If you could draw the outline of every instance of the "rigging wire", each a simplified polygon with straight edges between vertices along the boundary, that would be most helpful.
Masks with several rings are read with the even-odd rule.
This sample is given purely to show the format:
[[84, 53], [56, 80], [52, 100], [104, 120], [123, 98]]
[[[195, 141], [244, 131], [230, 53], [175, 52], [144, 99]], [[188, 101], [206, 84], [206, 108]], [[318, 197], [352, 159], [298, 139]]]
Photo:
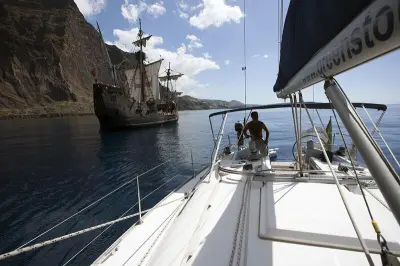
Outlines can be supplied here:
[[313, 129], [314, 129], [316, 136], [321, 146], [322, 151], [331, 172], [333, 177], [339, 193], [345, 208], [347, 212], [354, 229], [359, 241], [365, 255], [368, 261], [371, 266], [375, 264], [374, 263], [371, 257], [369, 250], [366, 245], [364, 238], [363, 238], [355, 220], [352, 213], [349, 205], [347, 201], [344, 193], [340, 184], [337, 176], [334, 170], [330, 161], [327, 153], [321, 140], [313, 120], [306, 105], [303, 100], [302, 94], [300, 91], [299, 96], [300, 96], [299, 103], [303, 105], [310, 121]]
[[365, 204], [369, 215], [370, 217], [373, 228], [377, 235], [377, 240], [382, 249], [382, 250], [389, 251], [386, 240], [381, 233], [380, 229], [378, 224], [374, 218], [371, 210], [365, 195], [364, 189], [359, 179], [355, 166], [354, 162], [351, 156], [346, 143], [339, 123], [331, 101], [328, 96], [329, 103], [330, 101], [332, 111], [338, 127], [341, 137], [345, 147], [346, 152], [350, 160], [355, 176], [356, 182], [359, 187]]
[[146, 171], [132, 179], [126, 182], [117, 188], [110, 192], [104, 196], [98, 199], [72, 215], [55, 225], [49, 229], [35, 237], [21, 246], [16, 249], [20, 249], [24, 247], [40, 237], [51, 231], [62, 224], [74, 217], [80, 213], [86, 210], [99, 202], [117, 191], [123, 187], [131, 183], [140, 177], [163, 165], [172, 160], [173, 159], [170, 159]]
[[[64, 266], [68, 264], [70, 262], [77, 256], [82, 252], [90, 245], [99, 237], [114, 225], [116, 223], [112, 223], [107, 227], [93, 239], [86, 245], [74, 255], [65, 263], [62, 265]], [[151, 195], [159, 189], [165, 185], [173, 179], [177, 177], [180, 173], [178, 173], [176, 174], [161, 185], [149, 193], [144, 197], [140, 200], [142, 201]], [[137, 202], [132, 206], [120, 216], [119, 217], [118, 219], [121, 219], [123, 217], [131, 210], [136, 206], [137, 206], [139, 202]]]
[[[366, 127], [358, 113], [352, 104], [349, 104], [350, 108], [352, 108], [355, 114], [355, 116], [351, 111], [350, 114], [359, 127], [364, 133], [367, 138], [368, 138], [378, 154], [387, 167], [389, 171], [390, 171], [397, 182], [400, 186], [400, 179], [398, 175], [391, 164], [388, 161], [386, 157], [383, 152], [373, 138]], [[332, 78], [332, 79], [344, 95], [346, 99], [349, 103], [351, 103], [350, 99], [348, 97], [345, 93], [343, 89], [335, 78]]]
[[[243, 50], [244, 60], [244, 67], [242, 67], [242, 71], [244, 71], [244, 93], [245, 109], [247, 106], [247, 61], [246, 42], [246, 0], [244, 0], [244, 9], [243, 28], [243, 35], [244, 33], [243, 40], [243, 46], [244, 52]], [[244, 120], [246, 117], [246, 109], [244, 112]]]
[[363, 104], [362, 107], [369, 118], [374, 128], [373, 131], [374, 133], [377, 132], [381, 138], [389, 152], [399, 168], [400, 168], [400, 164], [399, 162], [393, 153], [386, 141], [381, 133], [379, 129], [375, 124], [365, 107]]
[[277, 38], [277, 58], [278, 68], [277, 66], [278, 71], [277, 76], [279, 72], [280, 53], [280, 30], [281, 32], [280, 27], [280, 0], [277, 0], [278, 12], [277, 12], [278, 14], [277, 19], [278, 17], [278, 21], [277, 25], [278, 23]]
[[329, 102], [331, 105], [331, 109], [335, 119], [337, 126], [343, 142], [348, 157], [349, 157], [355, 177], [357, 183], [360, 188], [361, 192], [371, 220], [374, 220], [373, 217], [370, 207], [368, 203], [364, 192], [361, 185], [358, 175], [357, 171], [356, 171], [354, 162], [350, 155], [347, 144], [344, 138], [344, 134], [343, 133], [340, 125], [337, 118], [336, 113], [333, 108], [333, 106], [331, 101], [328, 97]]

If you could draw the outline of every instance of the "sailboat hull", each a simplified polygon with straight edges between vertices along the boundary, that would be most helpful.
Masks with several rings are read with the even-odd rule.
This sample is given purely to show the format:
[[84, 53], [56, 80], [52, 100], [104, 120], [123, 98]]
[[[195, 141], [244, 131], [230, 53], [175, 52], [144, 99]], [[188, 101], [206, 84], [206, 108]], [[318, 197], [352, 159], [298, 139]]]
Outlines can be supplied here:
[[174, 123], [178, 121], [178, 114], [176, 109], [173, 113], [163, 110], [158, 110], [160, 105], [155, 104], [151, 105], [145, 104], [140, 105], [125, 94], [122, 88], [97, 83], [93, 85], [93, 91], [95, 115], [97, 116], [102, 130], [116, 130], [140, 128], [154, 126], [166, 123]]

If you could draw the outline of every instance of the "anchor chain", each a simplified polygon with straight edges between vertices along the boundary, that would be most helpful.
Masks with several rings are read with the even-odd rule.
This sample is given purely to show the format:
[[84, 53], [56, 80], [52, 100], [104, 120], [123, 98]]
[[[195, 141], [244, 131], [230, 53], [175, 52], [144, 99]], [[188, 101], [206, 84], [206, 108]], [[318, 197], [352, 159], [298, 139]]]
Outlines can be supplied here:
[[241, 259], [242, 243], [243, 245], [244, 229], [246, 224], [247, 210], [249, 194], [249, 185], [247, 180], [247, 187], [245, 188], [246, 192], [246, 198], [244, 206], [244, 210], [242, 222], [240, 230], [240, 236], [239, 240], [238, 253], [237, 266], [240, 266]]
[[[247, 194], [248, 192], [247, 188], [248, 184], [248, 179], [246, 179], [243, 190], [240, 206], [239, 214], [238, 214], [236, 226], [234, 234], [234, 239], [230, 258], [229, 265], [230, 266], [232, 266], [234, 261], [236, 248], [238, 235], [239, 234], [239, 230], [243, 231], [244, 229], [244, 224], [240, 222], [242, 221], [243, 214], [242, 216], [242, 214], [244, 209], [248, 209], [246, 208], [248, 207], [245, 208], [245, 198], [247, 198]], [[243, 232], [241, 232], [241, 236], [239, 240], [239, 255], [241, 252], [241, 248], [243, 240]], [[238, 265], [240, 264], [240, 256], [237, 261]], [[242, 225], [242, 227], [241, 228], [241, 223]]]
[[[165, 230], [170, 224], [174, 219], [176, 214], [185, 201], [184, 199], [182, 202], [171, 214], [164, 222], [166, 222], [163, 227], [158, 234], [155, 239], [150, 246], [140, 261], [138, 265], [139, 266], [143, 263], [158, 240], [164, 232]], [[187, 199], [186, 197], [185, 199]]]

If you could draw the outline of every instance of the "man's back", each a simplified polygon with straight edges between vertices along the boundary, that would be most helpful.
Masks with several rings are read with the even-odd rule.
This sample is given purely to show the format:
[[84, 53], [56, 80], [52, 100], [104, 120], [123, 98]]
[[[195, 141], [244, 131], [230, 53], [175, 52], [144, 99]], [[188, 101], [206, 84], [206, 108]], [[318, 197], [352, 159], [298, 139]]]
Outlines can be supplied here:
[[262, 130], [265, 126], [263, 122], [259, 121], [254, 121], [254, 120], [250, 122], [246, 125], [246, 128], [250, 131], [251, 137], [251, 138], [254, 142], [254, 140], [262, 139]]

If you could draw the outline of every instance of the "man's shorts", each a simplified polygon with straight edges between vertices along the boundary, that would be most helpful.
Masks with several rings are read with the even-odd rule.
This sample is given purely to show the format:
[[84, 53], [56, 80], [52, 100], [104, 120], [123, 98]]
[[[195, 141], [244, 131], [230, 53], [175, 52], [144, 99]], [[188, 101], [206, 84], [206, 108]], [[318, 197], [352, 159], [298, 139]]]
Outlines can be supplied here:
[[258, 150], [262, 156], [264, 156], [268, 155], [267, 145], [266, 144], [263, 139], [257, 139], [259, 140], [251, 141], [249, 143], [249, 148], [251, 153], [257, 153]]

